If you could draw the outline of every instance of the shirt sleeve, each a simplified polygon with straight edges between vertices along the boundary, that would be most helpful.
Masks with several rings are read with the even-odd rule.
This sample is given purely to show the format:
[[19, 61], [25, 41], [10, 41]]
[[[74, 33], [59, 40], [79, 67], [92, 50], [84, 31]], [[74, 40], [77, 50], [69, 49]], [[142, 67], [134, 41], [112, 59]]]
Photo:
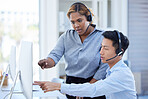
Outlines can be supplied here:
[[109, 67], [107, 63], [103, 63], [101, 61], [98, 69], [93, 78], [97, 80], [104, 79], [105, 79], [106, 75], [106, 69]]
[[65, 48], [64, 45], [64, 39], [65, 33], [61, 35], [58, 40], [56, 45], [52, 51], [48, 54], [47, 59], [49, 57], [53, 59], [55, 63], [55, 65], [56, 65], [63, 55], [64, 53]]
[[[131, 90], [130, 87], [131, 89], [130, 85], [132, 84], [132, 80], [131, 80], [125, 76], [124, 75], [122, 72], [117, 72], [119, 73], [115, 73], [111, 75], [104, 80], [100, 80], [95, 83], [91, 84], [90, 83], [78, 84], [62, 84], [61, 87], [61, 92], [64, 93], [75, 96], [86, 97], [95, 97], [105, 95], [110, 95], [114, 93], [126, 90]], [[127, 78], [125, 79], [122, 78]]]

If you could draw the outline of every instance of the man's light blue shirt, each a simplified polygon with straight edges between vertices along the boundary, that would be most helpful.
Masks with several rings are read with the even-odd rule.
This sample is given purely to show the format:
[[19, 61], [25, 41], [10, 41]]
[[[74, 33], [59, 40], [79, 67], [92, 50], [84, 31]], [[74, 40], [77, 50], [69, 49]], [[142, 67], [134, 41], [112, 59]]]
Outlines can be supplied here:
[[66, 75], [76, 77], [84, 78], [88, 78], [93, 76], [96, 80], [104, 79], [106, 74], [106, 70], [108, 67], [108, 65], [101, 62], [100, 56], [99, 52], [101, 48], [101, 43], [103, 38], [102, 34], [104, 32], [95, 28], [93, 32], [91, 32], [83, 42], [83, 44], [77, 32], [71, 29], [72, 30], [68, 30], [60, 36], [56, 45], [54, 49], [49, 53], [48, 57], [52, 58], [55, 62], [56, 65], [61, 58], [64, 54], [66, 65], [65, 69]]
[[105, 95], [106, 97], [106, 99], [136, 99], [135, 82], [133, 75], [130, 69], [126, 66], [122, 60], [119, 61], [119, 62], [114, 65], [111, 69], [109, 68], [108, 67], [107, 72], [106, 79], [97, 81], [97, 82], [92, 84], [88, 83], [82, 84], [62, 84], [61, 87], [61, 92], [64, 93], [75, 96], [86, 97], [93, 97]]

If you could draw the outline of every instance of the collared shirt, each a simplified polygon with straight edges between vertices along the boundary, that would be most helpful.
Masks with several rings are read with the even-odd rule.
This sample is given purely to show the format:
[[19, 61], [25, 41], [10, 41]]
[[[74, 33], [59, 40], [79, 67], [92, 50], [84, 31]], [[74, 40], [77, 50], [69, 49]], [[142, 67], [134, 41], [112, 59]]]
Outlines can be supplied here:
[[111, 69], [107, 69], [107, 78], [103, 79], [105, 80], [100, 80], [95, 83], [91, 84], [90, 83], [80, 84], [62, 84], [61, 87], [61, 92], [64, 93], [75, 96], [86, 97], [93, 97], [105, 95], [106, 97], [106, 99], [136, 99], [135, 82], [133, 75], [130, 69], [126, 66], [122, 60], [119, 61], [119, 62], [114, 65]]
[[106, 70], [108, 67], [108, 65], [106, 64], [101, 63], [100, 57], [100, 53], [99, 52], [101, 48], [101, 44], [103, 37], [101, 34], [104, 32], [95, 28], [93, 32], [91, 32], [83, 42], [84, 43], [82, 43], [80, 38], [77, 32], [73, 30], [68, 30], [64, 33], [62, 34], [58, 40], [57, 44], [53, 50], [52, 50], [48, 56], [48, 57], [52, 58], [55, 62], [56, 65], [63, 55], [64, 55], [65, 60], [66, 64], [65, 71], [68, 76], [71, 76], [83, 78], [87, 78], [93, 76], [93, 78], [94, 78], [98, 80], [100, 79], [104, 79], [106, 74]]

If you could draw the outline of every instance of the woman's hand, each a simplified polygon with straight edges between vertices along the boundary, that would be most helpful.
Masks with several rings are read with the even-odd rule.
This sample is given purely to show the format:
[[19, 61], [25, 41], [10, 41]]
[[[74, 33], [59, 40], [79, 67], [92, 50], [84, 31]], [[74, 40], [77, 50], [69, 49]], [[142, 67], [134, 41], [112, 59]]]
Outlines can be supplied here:
[[76, 97], [76, 99], [83, 99], [83, 97]]
[[45, 93], [50, 91], [59, 90], [61, 89], [61, 84], [60, 83], [56, 83], [47, 81], [34, 81], [33, 85], [39, 85], [40, 87], [44, 92]]
[[90, 82], [89, 83], [91, 84], [97, 82], [95, 81], [99, 81], [97, 80], [93, 78], [92, 78]]
[[50, 58], [46, 59], [43, 59], [38, 62], [38, 64], [42, 69], [46, 68], [50, 68], [54, 66], [55, 64], [54, 60]]

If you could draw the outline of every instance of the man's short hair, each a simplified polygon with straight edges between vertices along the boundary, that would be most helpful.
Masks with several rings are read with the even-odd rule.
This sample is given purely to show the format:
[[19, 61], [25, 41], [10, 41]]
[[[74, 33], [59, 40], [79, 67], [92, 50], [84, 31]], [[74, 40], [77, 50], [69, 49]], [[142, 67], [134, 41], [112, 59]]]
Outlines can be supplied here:
[[[104, 38], [108, 39], [114, 42], [113, 43], [112, 46], [113, 44], [113, 46], [116, 50], [116, 54], [120, 53], [119, 52], [119, 39], [118, 35], [116, 31], [106, 31], [102, 34], [104, 37]], [[129, 41], [127, 37], [125, 36], [120, 32], [119, 31], [121, 42], [121, 49], [123, 49], [124, 50], [122, 54], [123, 55], [126, 50], [127, 49], [129, 45]]]

